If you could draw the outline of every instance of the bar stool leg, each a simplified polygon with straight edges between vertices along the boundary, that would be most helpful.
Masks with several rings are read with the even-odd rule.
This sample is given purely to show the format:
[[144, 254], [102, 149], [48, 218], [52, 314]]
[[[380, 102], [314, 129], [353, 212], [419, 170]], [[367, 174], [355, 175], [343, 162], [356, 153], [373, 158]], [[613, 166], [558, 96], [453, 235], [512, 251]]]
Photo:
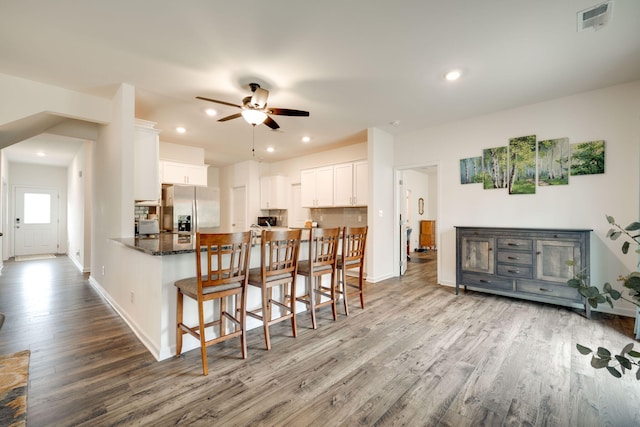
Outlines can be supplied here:
[[180, 357], [182, 346], [182, 337], [183, 333], [180, 325], [182, 324], [183, 320], [183, 294], [178, 289], [177, 296], [177, 313], [176, 318], [177, 316], [176, 350], [176, 357]]

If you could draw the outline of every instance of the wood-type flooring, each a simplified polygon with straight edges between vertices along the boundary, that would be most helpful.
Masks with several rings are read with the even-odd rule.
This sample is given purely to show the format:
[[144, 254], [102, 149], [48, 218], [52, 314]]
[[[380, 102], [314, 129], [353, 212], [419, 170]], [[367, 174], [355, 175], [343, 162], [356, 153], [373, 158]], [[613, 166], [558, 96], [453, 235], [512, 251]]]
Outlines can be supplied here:
[[5, 263], [0, 275], [0, 311], [8, 316], [0, 333], [0, 354], [31, 349], [27, 426], [199, 425], [208, 426], [353, 426], [357, 425], [458, 426], [640, 426], [640, 383], [629, 375], [617, 380], [603, 370], [595, 371], [575, 348], [576, 342], [593, 347], [603, 345], [617, 351], [633, 340], [633, 319], [595, 312], [590, 321], [577, 310], [468, 291], [456, 297], [453, 288], [436, 285], [436, 262], [409, 262], [406, 276], [366, 285], [366, 309], [353, 305], [348, 318], [340, 308], [337, 322], [332, 320], [330, 306], [319, 310], [319, 328], [312, 331], [307, 313], [298, 316], [299, 337], [293, 339], [286, 321], [271, 328], [273, 349], [266, 352], [261, 328], [248, 331], [248, 359], [241, 359], [238, 340], [209, 347], [209, 377], [202, 376], [199, 349], [158, 363], [125, 324], [69, 260], [64, 256], [49, 260]]

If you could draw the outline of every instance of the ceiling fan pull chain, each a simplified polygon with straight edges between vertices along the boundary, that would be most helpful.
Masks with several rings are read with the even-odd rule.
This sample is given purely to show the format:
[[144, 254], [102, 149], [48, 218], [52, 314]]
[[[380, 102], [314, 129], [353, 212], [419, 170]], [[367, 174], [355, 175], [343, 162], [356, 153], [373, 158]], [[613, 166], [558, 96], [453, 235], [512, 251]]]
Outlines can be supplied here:
[[252, 126], [252, 156], [255, 157], [255, 129], [256, 125], [254, 123]]

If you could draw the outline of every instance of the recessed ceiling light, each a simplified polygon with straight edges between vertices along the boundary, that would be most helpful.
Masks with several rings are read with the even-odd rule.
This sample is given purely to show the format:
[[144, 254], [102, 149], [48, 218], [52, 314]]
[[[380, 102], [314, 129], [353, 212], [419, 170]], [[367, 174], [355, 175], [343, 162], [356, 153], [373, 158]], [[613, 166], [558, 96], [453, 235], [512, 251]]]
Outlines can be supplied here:
[[306, 143], [310, 142], [310, 138], [311, 139], [309, 136], [306, 136], [302, 137], [302, 142]]
[[205, 110], [205, 112], [208, 116], [212, 117], [216, 115], [217, 113], [217, 111], [211, 108], [209, 108]]
[[462, 73], [461, 71], [456, 69], [457, 70], [452, 70], [448, 72], [444, 75], [444, 78], [448, 81], [453, 81], [457, 80], [461, 77]]
[[266, 151], [270, 153], [272, 153], [276, 150], [272, 147], [267, 147]]
[[177, 127], [175, 131], [179, 133], [182, 134], [186, 133], [186, 129], [183, 127]]
[[38, 156], [43, 157], [47, 155], [43, 152], [43, 151], [39, 151], [35, 154]]

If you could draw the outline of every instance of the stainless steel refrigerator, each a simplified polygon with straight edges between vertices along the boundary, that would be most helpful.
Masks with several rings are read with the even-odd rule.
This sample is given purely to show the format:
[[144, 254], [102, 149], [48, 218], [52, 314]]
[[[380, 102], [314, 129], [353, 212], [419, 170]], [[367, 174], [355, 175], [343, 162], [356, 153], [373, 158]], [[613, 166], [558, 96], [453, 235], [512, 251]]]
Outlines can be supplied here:
[[180, 233], [193, 234], [197, 231], [207, 231], [206, 229], [216, 228], [220, 226], [220, 193], [218, 188], [180, 185], [167, 186], [163, 190], [163, 230]]

